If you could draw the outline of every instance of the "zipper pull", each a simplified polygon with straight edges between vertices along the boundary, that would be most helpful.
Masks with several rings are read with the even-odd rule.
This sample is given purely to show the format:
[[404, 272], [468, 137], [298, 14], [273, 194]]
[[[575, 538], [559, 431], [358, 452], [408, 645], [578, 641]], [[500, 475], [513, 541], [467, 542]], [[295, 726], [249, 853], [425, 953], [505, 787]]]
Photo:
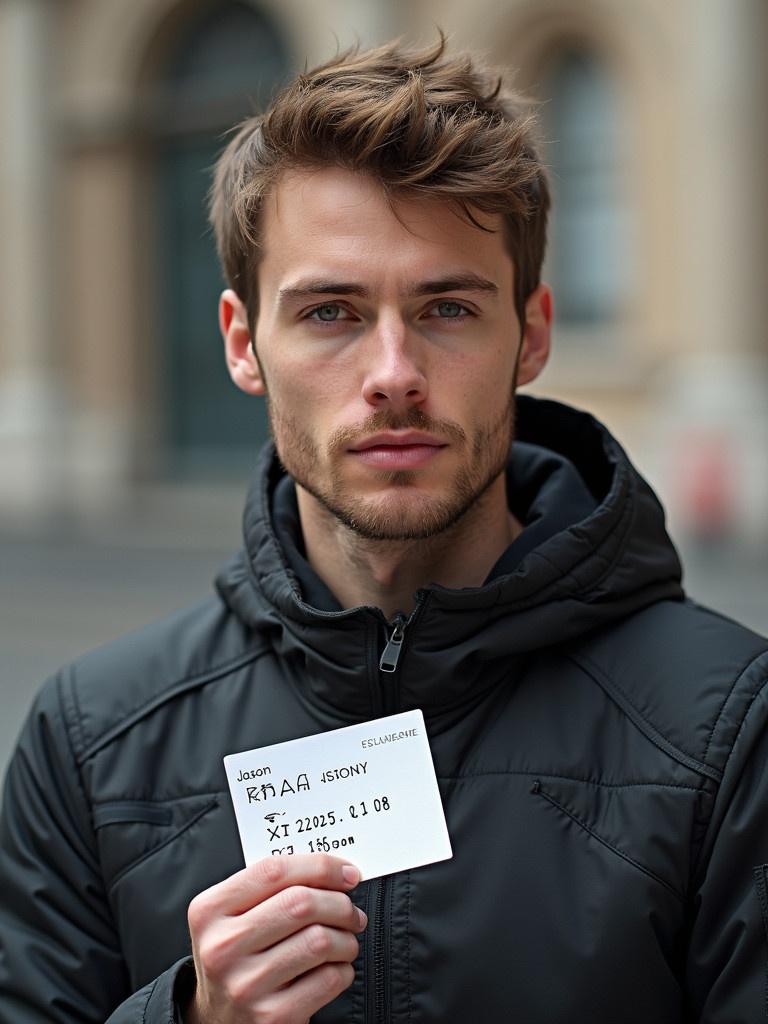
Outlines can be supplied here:
[[404, 637], [404, 631], [407, 621], [404, 615], [398, 613], [391, 624], [393, 628], [380, 659], [379, 668], [381, 672], [392, 673], [396, 671], [402, 648]]

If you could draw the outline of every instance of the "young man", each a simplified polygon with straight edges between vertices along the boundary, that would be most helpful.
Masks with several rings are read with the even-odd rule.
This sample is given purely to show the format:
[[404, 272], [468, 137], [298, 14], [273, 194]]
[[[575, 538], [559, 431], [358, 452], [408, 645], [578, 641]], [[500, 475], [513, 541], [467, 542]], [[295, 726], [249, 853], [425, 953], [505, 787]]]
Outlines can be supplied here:
[[[244, 550], [217, 579], [218, 596], [77, 662], [48, 683], [32, 711], [7, 780], [2, 831], [2, 1022], [292, 1022], [610, 1022], [755, 1021], [765, 1016], [768, 834], [765, 721], [768, 642], [685, 600], [659, 503], [606, 430], [591, 417], [552, 402], [516, 397], [516, 387], [535, 379], [549, 356], [551, 295], [540, 279], [549, 191], [523, 106], [467, 58], [448, 58], [442, 45], [417, 54], [396, 45], [342, 57], [295, 80], [264, 115], [242, 126], [217, 167], [211, 213], [228, 282], [219, 310], [228, 366], [237, 386], [268, 401], [275, 446], [266, 448], [246, 506]], [[245, 870], [221, 759], [226, 755], [414, 708], [423, 710], [453, 849], [453, 859], [361, 883], [353, 860], [319, 855], [270, 857]]]

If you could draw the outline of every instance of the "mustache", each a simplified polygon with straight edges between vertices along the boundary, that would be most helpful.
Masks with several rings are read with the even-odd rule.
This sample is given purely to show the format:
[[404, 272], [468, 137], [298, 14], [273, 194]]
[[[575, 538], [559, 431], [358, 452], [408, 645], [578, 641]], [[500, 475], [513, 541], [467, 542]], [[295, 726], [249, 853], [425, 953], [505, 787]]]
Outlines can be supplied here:
[[438, 419], [431, 417], [416, 407], [412, 407], [407, 413], [399, 414], [387, 409], [382, 409], [375, 412], [359, 426], [340, 428], [331, 434], [328, 441], [328, 451], [333, 454], [343, 450], [375, 433], [408, 429], [423, 431], [446, 439], [458, 445], [466, 443], [466, 434], [460, 425], [450, 420]]

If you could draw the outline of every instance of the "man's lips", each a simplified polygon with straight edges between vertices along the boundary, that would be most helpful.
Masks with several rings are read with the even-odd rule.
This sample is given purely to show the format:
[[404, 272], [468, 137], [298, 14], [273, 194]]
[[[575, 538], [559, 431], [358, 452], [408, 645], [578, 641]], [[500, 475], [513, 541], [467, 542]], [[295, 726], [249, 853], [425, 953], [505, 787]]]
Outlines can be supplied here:
[[363, 451], [371, 448], [386, 447], [399, 447], [420, 446], [443, 447], [445, 442], [433, 435], [423, 432], [410, 431], [406, 432], [383, 432], [374, 435], [350, 447], [352, 451]]
[[420, 432], [409, 432], [405, 433], [383, 433], [374, 435], [348, 449], [353, 456], [368, 465], [379, 468], [392, 470], [416, 468], [426, 463], [446, 447], [446, 443], [434, 436]]

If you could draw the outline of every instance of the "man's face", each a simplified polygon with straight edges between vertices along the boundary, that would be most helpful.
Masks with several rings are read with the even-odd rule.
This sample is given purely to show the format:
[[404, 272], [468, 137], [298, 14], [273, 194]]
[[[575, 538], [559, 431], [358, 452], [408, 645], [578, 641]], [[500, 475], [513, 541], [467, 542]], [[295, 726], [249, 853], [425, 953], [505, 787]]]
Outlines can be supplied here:
[[455, 524], [502, 473], [512, 439], [515, 377], [522, 331], [514, 309], [513, 264], [504, 246], [500, 218], [484, 216], [492, 234], [465, 222], [444, 202], [427, 199], [397, 201], [392, 208], [373, 179], [338, 168], [287, 173], [265, 204], [262, 225], [264, 252], [259, 271], [259, 311], [255, 331], [254, 391], [265, 390], [275, 444], [283, 465], [299, 486], [344, 524], [366, 538], [399, 540], [432, 536]]

